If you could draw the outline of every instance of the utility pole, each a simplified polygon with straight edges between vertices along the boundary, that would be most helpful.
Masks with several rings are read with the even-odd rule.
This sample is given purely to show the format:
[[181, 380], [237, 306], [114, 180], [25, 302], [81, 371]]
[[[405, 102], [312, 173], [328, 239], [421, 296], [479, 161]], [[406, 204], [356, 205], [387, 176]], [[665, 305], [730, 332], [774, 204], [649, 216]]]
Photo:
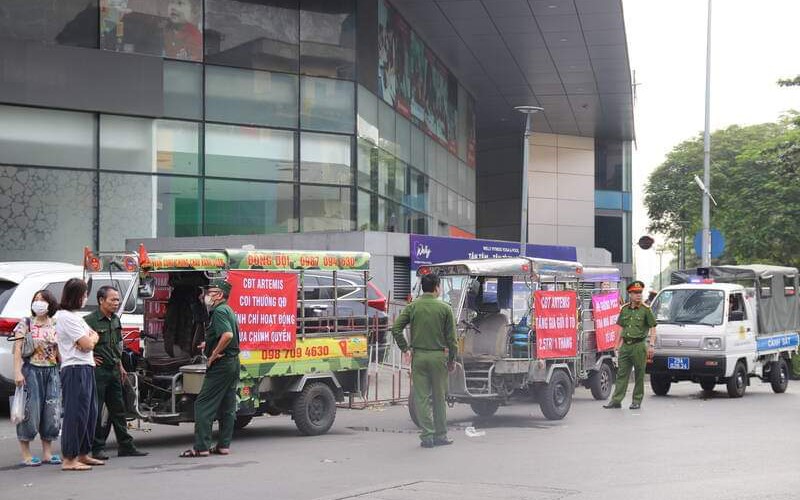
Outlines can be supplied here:
[[528, 190], [528, 169], [530, 140], [530, 136], [532, 132], [532, 115], [543, 110], [543, 108], [529, 105], [524, 105], [513, 108], [517, 111], [525, 115], [525, 129], [523, 139], [523, 154], [522, 183], [521, 214], [520, 237], [520, 256], [525, 258], [526, 254], [528, 221], [528, 203], [529, 199]]
[[711, 87], [710, 83], [711, 59], [711, 31], [712, 9], [712, 0], [708, 0], [707, 37], [706, 72], [705, 109], [704, 150], [704, 177], [703, 182], [705, 186], [705, 192], [702, 201], [702, 221], [703, 219], [701, 267], [710, 267], [711, 242], [710, 227], [710, 159], [710, 101]]

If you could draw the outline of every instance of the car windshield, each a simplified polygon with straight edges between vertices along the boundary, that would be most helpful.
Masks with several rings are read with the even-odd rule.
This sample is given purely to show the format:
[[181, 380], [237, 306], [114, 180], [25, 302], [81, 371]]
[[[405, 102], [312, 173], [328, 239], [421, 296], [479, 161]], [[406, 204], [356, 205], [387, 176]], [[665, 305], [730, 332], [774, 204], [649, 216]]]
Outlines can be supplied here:
[[653, 301], [652, 308], [658, 323], [689, 324], [720, 325], [723, 320], [724, 292], [720, 290], [688, 289], [678, 289], [676, 290], [665, 290]]
[[17, 283], [10, 281], [4, 280], [0, 280], [0, 311], [2, 311], [9, 299], [13, 293], [17, 286]]

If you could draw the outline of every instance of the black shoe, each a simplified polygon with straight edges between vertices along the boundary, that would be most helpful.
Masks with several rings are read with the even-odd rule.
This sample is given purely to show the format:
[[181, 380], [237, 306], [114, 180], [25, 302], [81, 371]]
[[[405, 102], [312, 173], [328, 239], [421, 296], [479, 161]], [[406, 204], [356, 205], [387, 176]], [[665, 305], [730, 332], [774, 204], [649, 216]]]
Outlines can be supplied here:
[[633, 410], [637, 410], [641, 408], [641, 404], [637, 402], [635, 402], [630, 405], [629, 409]]
[[441, 438], [434, 438], [433, 442], [434, 446], [442, 446], [449, 445], [453, 444], [453, 440], [447, 437], [443, 437]]
[[619, 403], [609, 402], [609, 403], [603, 406], [603, 408], [608, 409], [621, 409], [621, 404]]
[[424, 448], [432, 448], [437, 445], [435, 445], [434, 440], [429, 439], [425, 439], [421, 441], [420, 446]]
[[143, 451], [134, 448], [130, 449], [118, 450], [118, 457], [139, 457], [146, 456], [150, 453]]
[[92, 458], [99, 460], [103, 460], [104, 461], [109, 459], [109, 456], [104, 453], [106, 452], [100, 451], [96, 452], [91, 453]]

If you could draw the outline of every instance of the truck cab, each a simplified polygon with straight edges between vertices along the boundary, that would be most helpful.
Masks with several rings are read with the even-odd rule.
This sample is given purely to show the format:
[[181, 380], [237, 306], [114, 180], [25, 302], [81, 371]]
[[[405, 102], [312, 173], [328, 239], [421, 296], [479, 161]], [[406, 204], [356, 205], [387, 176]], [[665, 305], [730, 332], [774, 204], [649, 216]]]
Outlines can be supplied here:
[[651, 377], [651, 386], [656, 395], [666, 395], [672, 382], [689, 381], [700, 384], [704, 391], [713, 391], [716, 384], [725, 383], [730, 397], [742, 397], [752, 376], [772, 383], [775, 392], [784, 392], [788, 383], [788, 361], [798, 342], [796, 325], [797, 317], [794, 293], [785, 293], [784, 276], [776, 276], [781, 268], [774, 266], [761, 266], [757, 269], [745, 265], [713, 268], [718, 278], [691, 278], [685, 283], [668, 286], [660, 292], [651, 305], [657, 323], [654, 356], [648, 361], [647, 370]]

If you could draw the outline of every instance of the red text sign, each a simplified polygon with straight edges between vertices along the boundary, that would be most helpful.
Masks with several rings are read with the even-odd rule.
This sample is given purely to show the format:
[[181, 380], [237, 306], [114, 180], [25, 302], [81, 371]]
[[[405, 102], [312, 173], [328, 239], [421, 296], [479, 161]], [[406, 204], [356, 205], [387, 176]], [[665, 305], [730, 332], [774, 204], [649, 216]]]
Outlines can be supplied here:
[[573, 357], [577, 355], [577, 297], [575, 291], [535, 291], [536, 345], [537, 358], [541, 359]]
[[289, 273], [277, 273], [258, 271], [239, 271], [231, 270], [227, 276], [232, 288], [228, 303], [236, 314], [239, 325], [239, 342], [242, 350], [282, 349], [294, 349], [296, 341], [297, 309], [297, 275]]
[[593, 315], [598, 351], [614, 350], [617, 344], [620, 327], [616, 325], [620, 312], [620, 305], [619, 292], [616, 291], [604, 294], [592, 296]]
[[597, 351], [609, 351], [616, 348], [620, 328], [617, 325], [617, 318], [619, 318], [619, 292], [613, 292], [600, 295], [596, 295], [592, 297], [592, 313], [594, 316], [594, 330], [597, 337]]

